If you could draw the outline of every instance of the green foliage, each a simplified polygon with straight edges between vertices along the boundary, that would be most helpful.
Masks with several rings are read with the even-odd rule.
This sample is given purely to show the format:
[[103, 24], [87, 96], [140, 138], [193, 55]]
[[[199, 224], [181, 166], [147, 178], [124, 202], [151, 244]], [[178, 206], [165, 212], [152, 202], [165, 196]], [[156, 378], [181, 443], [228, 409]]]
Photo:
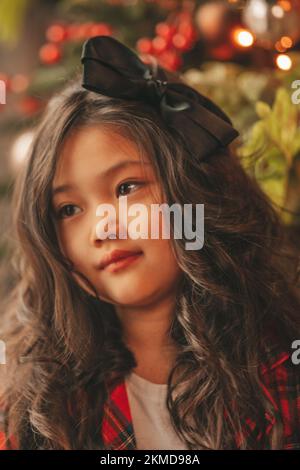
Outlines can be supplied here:
[[[137, 0], [131, 3], [118, 4], [114, 5], [104, 0], [0, 0], [0, 41], [15, 45], [18, 41], [24, 20], [25, 15], [28, 9], [33, 6], [37, 8], [43, 3], [48, 3], [53, 9], [56, 17], [67, 22], [76, 22], [80, 23], [88, 21], [101, 22], [106, 22], [112, 25], [118, 33], [119, 38], [130, 46], [134, 46], [136, 41], [141, 37], [147, 35], [152, 36], [154, 33], [154, 27], [157, 22], [165, 20], [167, 12], [165, 8], [161, 7], [159, 2], [148, 3], [143, 0]], [[178, 6], [180, 6], [181, 0], [177, 0]]]
[[[300, 130], [299, 126], [300, 114], [300, 107], [292, 103], [291, 98], [291, 93], [283, 87], [279, 87], [276, 92], [274, 102], [272, 107], [265, 102], [259, 101], [256, 104], [256, 112], [259, 119], [253, 126], [244, 144], [240, 147], [238, 152], [242, 162], [246, 168], [251, 170], [263, 189], [274, 203], [278, 206], [285, 207], [287, 203], [287, 194], [291, 175], [294, 168], [294, 163], [300, 151]], [[284, 220], [288, 223], [292, 221], [292, 215], [284, 213], [283, 216]]]
[[[114, 27], [116, 37], [121, 40], [130, 47], [134, 47], [137, 40], [142, 37], [147, 36], [152, 37], [155, 32], [154, 30], [157, 23], [166, 19], [168, 11], [160, 6], [160, 1], [150, 2], [146, 2], [143, 0], [139, 0], [117, 4], [110, 3], [105, 0], [60, 0], [57, 9], [57, 16], [69, 22], [84, 22], [89, 21], [98, 22], [105, 22]], [[180, 6], [181, 0], [176, 0]]]
[[269, 96], [269, 89], [272, 93], [274, 89], [274, 83], [270, 87], [270, 82], [274, 73], [273, 70], [269, 75], [266, 71], [262, 72], [244, 68], [236, 64], [230, 63], [209, 62], [202, 65], [200, 69], [191, 69], [186, 71], [183, 75], [188, 83], [201, 93], [208, 96], [220, 106], [230, 117], [239, 131], [242, 132], [250, 127], [256, 121], [255, 104], [261, 98], [268, 100]]
[[13, 44], [15, 44], [17, 41], [25, 13], [30, 3], [32, 3], [32, 0], [0, 0], [0, 40]]
[[235, 127], [240, 131], [240, 146], [237, 150], [243, 165], [249, 174], [255, 178], [274, 204], [277, 209], [281, 208], [288, 209], [279, 213], [285, 223], [300, 225], [300, 189], [300, 105], [293, 104], [291, 100], [292, 90], [291, 85], [293, 81], [299, 79], [300, 73], [300, 53], [291, 51], [290, 56], [294, 65], [290, 72], [271, 69], [255, 70], [240, 66], [236, 64], [212, 62], [203, 64], [200, 69], [189, 69], [182, 75], [189, 85], [210, 98], [218, 104], [231, 118]]

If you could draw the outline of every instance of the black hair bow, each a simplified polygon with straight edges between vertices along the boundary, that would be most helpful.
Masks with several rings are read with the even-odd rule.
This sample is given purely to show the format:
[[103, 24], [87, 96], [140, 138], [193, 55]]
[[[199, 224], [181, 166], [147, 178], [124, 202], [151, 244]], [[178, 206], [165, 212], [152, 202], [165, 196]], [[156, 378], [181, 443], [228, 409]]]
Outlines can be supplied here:
[[129, 48], [114, 38], [107, 36], [96, 36], [87, 40], [83, 46], [81, 61], [84, 65], [82, 86], [89, 90], [111, 97], [129, 100], [138, 100], [143, 101], [155, 107], [169, 127], [176, 130], [191, 153], [196, 154], [198, 158], [203, 159], [221, 147], [225, 147], [240, 134], [234, 129], [228, 116], [212, 101], [187, 85], [180, 83], [168, 82], [164, 69], [158, 66], [154, 77], [152, 70]]

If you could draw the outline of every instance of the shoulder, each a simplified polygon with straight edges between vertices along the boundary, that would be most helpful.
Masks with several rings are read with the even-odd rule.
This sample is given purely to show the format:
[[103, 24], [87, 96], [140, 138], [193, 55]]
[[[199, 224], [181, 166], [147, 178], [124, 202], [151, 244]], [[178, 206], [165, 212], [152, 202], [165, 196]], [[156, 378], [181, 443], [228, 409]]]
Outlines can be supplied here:
[[7, 437], [5, 433], [1, 431], [0, 432], [0, 451], [3, 450], [18, 450], [17, 442], [16, 441], [13, 435], [10, 439], [7, 439]]
[[18, 447], [17, 442], [14, 436], [12, 436], [8, 438], [4, 430], [4, 419], [5, 413], [3, 407], [0, 407], [0, 450], [17, 450]]
[[275, 417], [269, 418], [270, 422], [269, 431], [278, 419], [283, 423], [284, 445], [284, 449], [300, 449], [300, 364], [293, 363], [293, 348], [282, 349], [277, 344], [266, 349], [265, 359], [260, 369], [260, 374], [263, 390], [265, 394], [272, 403], [276, 412]]
[[7, 446], [6, 437], [4, 433], [0, 431], [0, 450], [7, 450]]
[[6, 437], [4, 431], [4, 413], [2, 408], [0, 408], [0, 450], [6, 450]]

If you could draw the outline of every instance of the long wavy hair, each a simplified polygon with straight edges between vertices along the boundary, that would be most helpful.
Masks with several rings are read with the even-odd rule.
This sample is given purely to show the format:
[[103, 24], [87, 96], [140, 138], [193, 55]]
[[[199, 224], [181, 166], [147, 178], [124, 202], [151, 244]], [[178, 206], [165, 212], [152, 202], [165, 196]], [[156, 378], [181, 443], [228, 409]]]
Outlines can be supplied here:
[[[168, 380], [167, 404], [174, 428], [190, 449], [222, 449], [235, 448], [235, 437], [240, 436], [240, 450], [256, 446], [243, 437], [243, 422], [248, 416], [255, 420], [260, 428], [264, 426], [265, 412], [274, 415], [273, 405], [262, 391], [261, 365], [266, 361], [268, 350], [273, 347], [286, 350], [300, 333], [297, 256], [293, 251], [278, 213], [257, 183], [245, 170], [232, 149], [226, 148], [203, 161], [187, 152], [179, 135], [169, 129], [151, 106], [139, 102], [119, 100], [84, 90], [77, 78], [50, 100], [36, 132], [29, 159], [15, 182], [12, 202], [15, 249], [12, 261], [15, 282], [3, 309], [0, 336], [7, 344], [7, 359], [1, 397], [4, 408], [4, 423], [7, 436], [15, 436], [20, 449], [105, 449], [101, 434], [104, 406], [111, 385], [126, 376], [136, 365], [135, 357], [123, 340], [121, 324], [112, 305], [88, 293], [74, 280], [72, 263], [64, 257], [59, 247], [51, 203], [51, 186], [61, 146], [71, 131], [94, 124], [110, 126], [136, 143], [141, 152], [147, 152], [169, 204], [205, 203], [205, 242], [202, 250], [185, 250], [185, 239], [172, 239], [172, 248], [183, 274], [180, 288], [176, 293], [176, 306], [170, 332], [180, 349]], [[272, 449], [282, 448], [282, 426], [279, 415], [269, 441]]]

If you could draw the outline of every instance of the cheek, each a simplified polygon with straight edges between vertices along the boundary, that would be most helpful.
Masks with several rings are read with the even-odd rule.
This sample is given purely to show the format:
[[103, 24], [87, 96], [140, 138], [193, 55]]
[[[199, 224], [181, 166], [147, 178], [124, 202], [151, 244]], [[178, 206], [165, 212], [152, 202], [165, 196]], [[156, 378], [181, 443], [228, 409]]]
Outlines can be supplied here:
[[126, 272], [115, 280], [109, 280], [102, 285], [98, 284], [98, 290], [110, 298], [113, 303], [142, 305], [145, 302], [152, 302], [166, 295], [176, 295], [182, 274], [175, 257], [169, 240], [150, 240], [142, 240], [139, 245], [143, 253], [144, 258], [140, 265], [138, 265], [130, 271]]
[[85, 246], [81, 237], [80, 231], [75, 227], [65, 226], [68, 224], [61, 224], [57, 231], [60, 248], [63, 254], [76, 266], [80, 266], [82, 258], [84, 260], [83, 253], [83, 247]]
[[143, 201], [142, 207], [134, 207], [135, 203], [132, 206], [128, 205], [128, 217], [127, 236], [131, 239], [135, 239], [139, 238], [156, 240], [163, 239], [163, 241], [169, 241], [172, 237], [172, 221], [169, 222], [170, 217], [167, 210], [166, 214], [158, 207], [163, 203], [149, 197], [149, 198]]
[[159, 279], [160, 283], [163, 278], [163, 282], [169, 282], [173, 283], [177, 279], [181, 272], [181, 270], [177, 262], [177, 260], [171, 244], [171, 240], [163, 239], [158, 240], [146, 240], [144, 245], [145, 249], [145, 253], [146, 257], [149, 262], [149, 272], [151, 277]]
[[[71, 231], [70, 227], [60, 226], [57, 230], [57, 235], [60, 248], [61, 251], [64, 255], [73, 265], [74, 270], [79, 272], [84, 275], [89, 279], [88, 272], [88, 267], [86, 264], [87, 256], [84, 250], [85, 245], [82, 237], [83, 231], [77, 231], [73, 226]], [[95, 293], [90, 287], [90, 285], [75, 272], [72, 271], [72, 275], [76, 283], [84, 290], [89, 294], [94, 297]]]

